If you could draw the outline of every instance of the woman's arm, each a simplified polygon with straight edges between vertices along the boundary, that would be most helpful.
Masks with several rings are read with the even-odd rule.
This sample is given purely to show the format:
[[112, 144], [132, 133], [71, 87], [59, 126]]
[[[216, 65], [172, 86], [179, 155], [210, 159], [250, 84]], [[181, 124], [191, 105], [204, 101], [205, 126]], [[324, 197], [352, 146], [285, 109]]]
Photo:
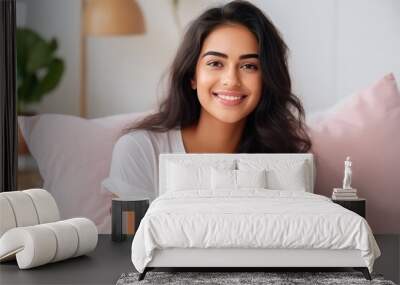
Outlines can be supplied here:
[[136, 131], [136, 132], [124, 135], [116, 143], [113, 150], [109, 176], [102, 182], [102, 186], [108, 191], [112, 193], [113, 198], [125, 197], [134, 198], [153, 198], [155, 195], [155, 183], [154, 178], [155, 174], [155, 152], [151, 143], [149, 142], [147, 133], [144, 131]]

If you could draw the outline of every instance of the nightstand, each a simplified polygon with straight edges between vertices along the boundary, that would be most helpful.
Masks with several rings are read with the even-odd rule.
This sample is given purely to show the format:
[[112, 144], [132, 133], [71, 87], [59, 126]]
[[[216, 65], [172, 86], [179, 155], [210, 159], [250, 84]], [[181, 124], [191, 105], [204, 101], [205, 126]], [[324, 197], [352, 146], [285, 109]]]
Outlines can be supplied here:
[[142, 200], [135, 199], [117, 198], [113, 198], [112, 201], [112, 241], [122, 241], [126, 239], [126, 235], [123, 232], [123, 212], [128, 211], [133, 211], [135, 214], [135, 231], [136, 231], [149, 206], [149, 199], [140, 199]]
[[338, 204], [345, 208], [354, 212], [358, 214], [364, 218], [366, 217], [366, 199], [362, 198], [359, 198], [355, 200], [338, 200], [332, 199], [333, 202]]

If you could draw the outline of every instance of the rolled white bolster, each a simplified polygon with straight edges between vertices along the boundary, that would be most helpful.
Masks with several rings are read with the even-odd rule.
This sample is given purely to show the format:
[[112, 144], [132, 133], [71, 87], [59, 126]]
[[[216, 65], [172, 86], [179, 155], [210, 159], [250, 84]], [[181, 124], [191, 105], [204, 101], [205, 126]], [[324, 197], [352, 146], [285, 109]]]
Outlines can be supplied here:
[[51, 230], [40, 225], [33, 226], [15, 228], [8, 231], [0, 238], [0, 262], [3, 259], [7, 260], [11, 259], [15, 254], [16, 256], [17, 262], [20, 269], [26, 269], [42, 265], [50, 262], [56, 253], [57, 243], [55, 236]]
[[30, 196], [34, 204], [39, 221], [37, 222], [40, 224], [48, 223], [58, 221], [60, 220], [60, 216], [58, 207], [55, 200], [51, 194], [47, 191], [42, 189], [30, 189], [22, 191], [22, 192]]
[[0, 195], [0, 237], [6, 232], [10, 229], [15, 228], [16, 226], [16, 222], [12, 207], [11, 207], [10, 203], [7, 198]]
[[76, 218], [67, 220], [33, 226], [13, 228], [7, 231], [0, 239], [0, 261], [8, 260], [16, 256], [17, 262], [20, 269], [26, 269], [42, 265], [47, 263], [54, 262], [85, 254], [95, 249], [98, 239], [98, 234], [97, 229], [94, 223], [88, 219], [84, 218]]
[[56, 238], [57, 244], [56, 252], [51, 262], [55, 262], [66, 259], [72, 257], [75, 253], [78, 246], [78, 239], [79, 241], [78, 233], [72, 225], [63, 221], [58, 222], [43, 224], [44, 227], [48, 227], [52, 231]]
[[8, 200], [13, 211], [15, 218], [17, 228], [18, 227], [30, 226], [38, 224], [38, 216], [34, 205], [32, 200], [29, 195], [21, 191], [15, 191], [11, 192], [4, 192], [0, 194]]
[[98, 241], [98, 233], [96, 225], [90, 220], [86, 218], [74, 218], [63, 221], [70, 224], [74, 226], [78, 233], [79, 240], [78, 243], [78, 247], [74, 257], [85, 254], [95, 249]]

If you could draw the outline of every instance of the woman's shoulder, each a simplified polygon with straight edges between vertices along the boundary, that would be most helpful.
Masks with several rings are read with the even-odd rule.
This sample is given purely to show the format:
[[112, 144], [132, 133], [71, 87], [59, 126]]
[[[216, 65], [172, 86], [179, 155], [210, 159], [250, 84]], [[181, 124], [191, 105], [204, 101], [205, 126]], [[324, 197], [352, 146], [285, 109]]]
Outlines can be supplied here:
[[114, 149], [115, 149], [123, 151], [127, 151], [135, 149], [142, 148], [147, 146], [151, 140], [151, 138], [147, 130], [143, 130], [142, 129], [138, 130], [134, 130], [121, 136], [117, 141], [114, 147]]
[[138, 129], [137, 130], [133, 130], [123, 135], [118, 139], [117, 143], [121, 143], [127, 144], [136, 142], [141, 141], [145, 141], [150, 139], [149, 131], [148, 130]]

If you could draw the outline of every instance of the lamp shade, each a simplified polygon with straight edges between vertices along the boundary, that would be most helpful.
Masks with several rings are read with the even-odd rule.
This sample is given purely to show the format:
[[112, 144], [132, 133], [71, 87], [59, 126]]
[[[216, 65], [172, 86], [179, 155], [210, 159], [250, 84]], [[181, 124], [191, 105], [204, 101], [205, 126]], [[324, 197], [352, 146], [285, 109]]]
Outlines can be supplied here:
[[84, 16], [85, 34], [93, 36], [107, 36], [120, 35], [141, 34], [145, 33], [145, 27], [144, 18], [139, 6], [134, 0], [88, 0], [84, 9]]

